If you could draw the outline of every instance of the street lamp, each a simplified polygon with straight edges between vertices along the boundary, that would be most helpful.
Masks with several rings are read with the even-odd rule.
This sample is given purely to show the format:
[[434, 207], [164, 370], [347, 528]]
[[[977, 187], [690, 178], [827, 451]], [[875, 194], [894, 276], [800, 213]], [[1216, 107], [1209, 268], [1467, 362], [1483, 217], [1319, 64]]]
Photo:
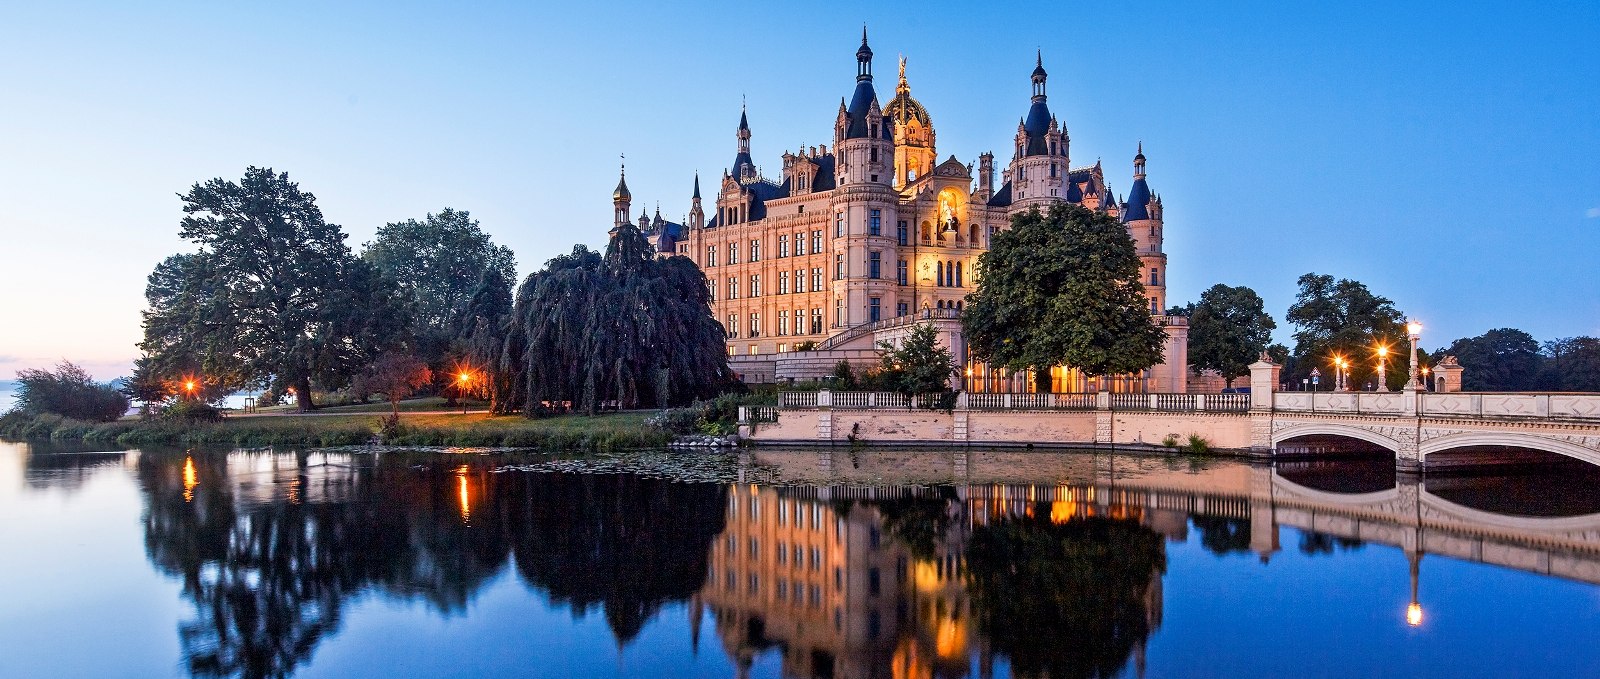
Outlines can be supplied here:
[[1378, 356], [1377, 375], [1377, 391], [1389, 391], [1386, 380], [1386, 359], [1388, 352], [1388, 347], [1385, 345], [1379, 345], [1376, 351]]
[[458, 384], [461, 395], [463, 408], [463, 415], [467, 415], [467, 387], [470, 380], [470, 374], [464, 371], [458, 374]]
[[1418, 321], [1413, 319], [1408, 321], [1406, 327], [1410, 344], [1410, 362], [1406, 389], [1413, 391], [1420, 388], [1418, 358], [1418, 343], [1423, 325]]
[[193, 379], [185, 380], [184, 387], [185, 391], [189, 398], [193, 401], [197, 385]]

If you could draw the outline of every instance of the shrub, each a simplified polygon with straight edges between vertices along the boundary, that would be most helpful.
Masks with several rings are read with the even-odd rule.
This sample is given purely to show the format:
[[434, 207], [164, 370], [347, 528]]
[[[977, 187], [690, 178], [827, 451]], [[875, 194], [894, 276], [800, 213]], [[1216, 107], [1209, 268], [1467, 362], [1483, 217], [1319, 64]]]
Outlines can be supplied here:
[[68, 361], [63, 361], [56, 366], [54, 372], [36, 369], [23, 370], [17, 373], [19, 385], [16, 398], [16, 410], [37, 415], [48, 413], [91, 422], [105, 422], [118, 419], [128, 411], [130, 404], [128, 397], [110, 386], [96, 383], [84, 369]]
[[1196, 433], [1193, 433], [1188, 436], [1188, 442], [1186, 447], [1189, 452], [1197, 454], [1203, 454], [1209, 452], [1209, 442], [1203, 437]]
[[219, 409], [203, 401], [193, 400], [179, 400], [162, 410], [160, 418], [169, 421], [198, 422], [220, 422], [223, 416]]
[[1179, 439], [1177, 435], [1169, 433], [1161, 442], [1162, 447], [1176, 448], [1179, 444]]

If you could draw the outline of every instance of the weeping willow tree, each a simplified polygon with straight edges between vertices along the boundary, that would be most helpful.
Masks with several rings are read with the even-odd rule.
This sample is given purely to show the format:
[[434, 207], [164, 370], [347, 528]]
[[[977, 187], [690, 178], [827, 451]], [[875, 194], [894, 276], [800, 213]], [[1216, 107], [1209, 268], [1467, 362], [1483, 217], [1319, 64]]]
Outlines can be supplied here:
[[531, 416], [557, 404], [570, 403], [574, 409], [593, 413], [603, 401], [618, 401], [624, 408], [664, 406], [712, 396], [734, 379], [726, 361], [723, 327], [711, 316], [705, 276], [686, 257], [657, 258], [647, 239], [633, 225], [625, 224], [615, 231], [603, 256], [579, 245], [571, 253], [551, 260], [542, 271], [531, 274], [520, 287], [503, 347], [501, 366], [515, 395], [507, 410], [520, 408]]

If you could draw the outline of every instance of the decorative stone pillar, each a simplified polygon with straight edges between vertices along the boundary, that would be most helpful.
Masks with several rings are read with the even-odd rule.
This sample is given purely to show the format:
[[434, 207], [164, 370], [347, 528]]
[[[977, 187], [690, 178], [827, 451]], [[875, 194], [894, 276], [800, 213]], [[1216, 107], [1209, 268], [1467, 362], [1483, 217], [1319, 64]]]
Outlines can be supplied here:
[[1250, 410], [1255, 411], [1271, 411], [1273, 407], [1273, 393], [1278, 386], [1281, 367], [1272, 361], [1269, 355], [1263, 351], [1257, 361], [1249, 366], [1250, 372]]

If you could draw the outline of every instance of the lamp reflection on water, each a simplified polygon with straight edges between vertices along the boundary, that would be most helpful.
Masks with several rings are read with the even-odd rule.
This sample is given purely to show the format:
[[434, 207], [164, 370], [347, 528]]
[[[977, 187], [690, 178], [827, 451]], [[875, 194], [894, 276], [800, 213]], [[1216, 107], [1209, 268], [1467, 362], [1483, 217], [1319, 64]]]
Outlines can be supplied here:
[[198, 485], [197, 472], [192, 457], [186, 457], [183, 473], [184, 491], [184, 498], [185, 502], [192, 502], [194, 495], [193, 489]]
[[459, 491], [458, 492], [462, 519], [464, 523], [470, 520], [469, 492], [467, 475], [468, 469], [467, 465], [462, 465], [458, 471], [458, 475]]

